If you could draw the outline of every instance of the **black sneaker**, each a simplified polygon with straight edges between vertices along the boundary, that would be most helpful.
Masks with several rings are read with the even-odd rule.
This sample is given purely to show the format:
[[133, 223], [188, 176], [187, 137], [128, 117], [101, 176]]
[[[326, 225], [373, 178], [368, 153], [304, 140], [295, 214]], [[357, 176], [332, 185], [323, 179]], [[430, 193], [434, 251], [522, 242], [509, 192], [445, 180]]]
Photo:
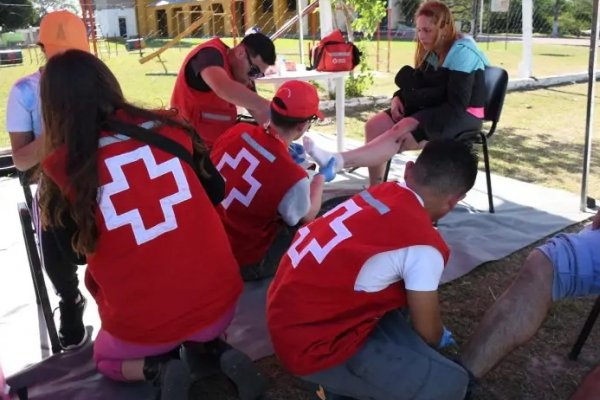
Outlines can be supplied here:
[[179, 347], [172, 351], [162, 354], [150, 356], [144, 358], [143, 373], [145, 380], [151, 383], [157, 390], [157, 394], [155, 398], [159, 400], [187, 400], [189, 397], [189, 391], [191, 382], [189, 370], [184, 362], [179, 359]]
[[268, 382], [266, 378], [246, 354], [234, 348], [230, 348], [223, 353], [220, 358], [220, 364], [221, 370], [235, 385], [238, 391], [238, 395], [241, 400], [256, 400], [266, 390]]
[[161, 363], [159, 369], [158, 378], [155, 383], [159, 390], [159, 400], [189, 400], [189, 391], [191, 383], [190, 372], [186, 365], [182, 360], [172, 359], [171, 360]]
[[60, 318], [59, 341], [63, 350], [71, 350], [76, 349], [85, 344], [88, 338], [87, 332], [83, 323], [83, 315], [87, 302], [84, 296], [80, 294], [80, 301], [75, 303], [59, 301]]

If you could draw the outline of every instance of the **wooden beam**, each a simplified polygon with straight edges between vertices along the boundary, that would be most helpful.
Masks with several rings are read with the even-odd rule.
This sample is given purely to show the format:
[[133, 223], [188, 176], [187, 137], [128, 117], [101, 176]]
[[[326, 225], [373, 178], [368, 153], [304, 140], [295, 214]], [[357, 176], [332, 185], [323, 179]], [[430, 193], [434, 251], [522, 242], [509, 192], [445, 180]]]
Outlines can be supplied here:
[[190, 24], [190, 26], [160, 48], [154, 52], [146, 56], [139, 59], [140, 64], [143, 64], [152, 59], [158, 56], [181, 41], [184, 37], [188, 35], [200, 26], [208, 22], [213, 15], [213, 11], [203, 11], [202, 17]]

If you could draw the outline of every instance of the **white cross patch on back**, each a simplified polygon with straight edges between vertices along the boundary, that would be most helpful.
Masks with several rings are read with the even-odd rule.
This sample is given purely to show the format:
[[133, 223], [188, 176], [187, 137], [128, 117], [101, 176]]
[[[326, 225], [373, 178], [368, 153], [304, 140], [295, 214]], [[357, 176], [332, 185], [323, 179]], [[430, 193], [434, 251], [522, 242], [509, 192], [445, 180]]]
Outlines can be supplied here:
[[[222, 168], [226, 165], [230, 166], [234, 171], [238, 169], [240, 162], [245, 159], [250, 165], [243, 173], [242, 177], [251, 187], [245, 195], [235, 187], [233, 187], [221, 204], [226, 209], [230, 206], [233, 200], [237, 200], [247, 207], [249, 206], [262, 184], [252, 175], [259, 164], [259, 160], [245, 148], [242, 148], [238, 154], [233, 158], [227, 153], [224, 154], [216, 167], [219, 172], [221, 172]], [[227, 179], [223, 176], [224, 180]]]
[[[176, 229], [178, 225], [173, 207], [191, 198], [191, 193], [180, 160], [174, 157], [158, 165], [150, 147], [146, 145], [129, 152], [105, 159], [105, 163], [113, 181], [100, 187], [98, 204], [108, 230], [113, 230], [126, 225], [131, 225], [135, 239], [138, 245], [148, 242], [165, 233]], [[144, 221], [138, 208], [126, 212], [118, 215], [110, 196], [129, 190], [130, 185], [123, 171], [123, 166], [130, 164], [139, 160], [143, 161], [151, 180], [167, 174], [172, 174], [177, 187], [177, 192], [159, 199], [160, 206], [165, 220], [149, 228], [145, 227]]]

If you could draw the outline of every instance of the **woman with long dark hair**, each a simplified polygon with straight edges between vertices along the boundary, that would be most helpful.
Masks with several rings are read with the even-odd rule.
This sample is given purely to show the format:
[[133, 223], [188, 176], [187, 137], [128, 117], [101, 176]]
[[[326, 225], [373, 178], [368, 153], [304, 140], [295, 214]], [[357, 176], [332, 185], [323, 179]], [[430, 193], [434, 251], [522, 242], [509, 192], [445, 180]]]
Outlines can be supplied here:
[[[252, 364], [246, 356], [217, 339], [230, 323], [242, 288], [242, 281], [223, 227], [211, 201], [218, 202], [220, 177], [214, 171], [202, 142], [191, 128], [166, 113], [157, 113], [136, 107], [126, 102], [116, 78], [98, 58], [81, 51], [71, 50], [50, 59], [41, 78], [41, 95], [45, 132], [45, 142], [40, 199], [42, 222], [45, 226], [61, 227], [71, 232], [65, 249], [87, 259], [86, 285], [97, 303], [102, 326], [95, 342], [94, 355], [98, 371], [113, 379], [125, 381], [146, 380], [156, 383], [164, 400], [186, 399], [190, 373], [177, 355], [182, 342], [208, 342], [206, 348], [235, 383], [239, 383], [240, 371], [252, 373]], [[254, 375], [250, 387], [238, 388], [247, 399], [256, 397], [262, 388], [260, 380]]]

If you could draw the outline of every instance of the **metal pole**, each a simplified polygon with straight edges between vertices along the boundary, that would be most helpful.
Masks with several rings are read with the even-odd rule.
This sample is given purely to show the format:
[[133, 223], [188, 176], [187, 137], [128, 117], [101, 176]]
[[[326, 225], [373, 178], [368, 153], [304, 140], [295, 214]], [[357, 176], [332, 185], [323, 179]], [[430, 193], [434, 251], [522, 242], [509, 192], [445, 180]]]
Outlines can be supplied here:
[[391, 0], [388, 1], [387, 16], [387, 69], [386, 69], [389, 74], [390, 71], [390, 66], [391, 46], [391, 42], [392, 20], [392, 15]]
[[303, 18], [302, 14], [303, 8], [303, 0], [296, 0], [297, 5], [298, 23], [299, 44], [300, 56], [300, 64], [304, 64], [304, 56], [303, 33]]
[[588, 89], [587, 100], [586, 125], [583, 167], [581, 189], [580, 210], [585, 211], [587, 207], [587, 191], [588, 177], [590, 166], [590, 160], [594, 118], [595, 98], [596, 66], [597, 62], [596, 55], [596, 51], [598, 38], [599, 24], [598, 12], [599, 0], [593, 0], [592, 28], [589, 51]]
[[506, 14], [506, 18], [505, 33], [505, 50], [507, 50], [508, 34], [509, 26], [510, 8], [509, 6], [509, 9]]
[[480, 4], [480, 8], [479, 10], [480, 14], [479, 23], [479, 35], [482, 35], [483, 33], [482, 27], [483, 27], [484, 9], [484, 0], [481, 0]]

